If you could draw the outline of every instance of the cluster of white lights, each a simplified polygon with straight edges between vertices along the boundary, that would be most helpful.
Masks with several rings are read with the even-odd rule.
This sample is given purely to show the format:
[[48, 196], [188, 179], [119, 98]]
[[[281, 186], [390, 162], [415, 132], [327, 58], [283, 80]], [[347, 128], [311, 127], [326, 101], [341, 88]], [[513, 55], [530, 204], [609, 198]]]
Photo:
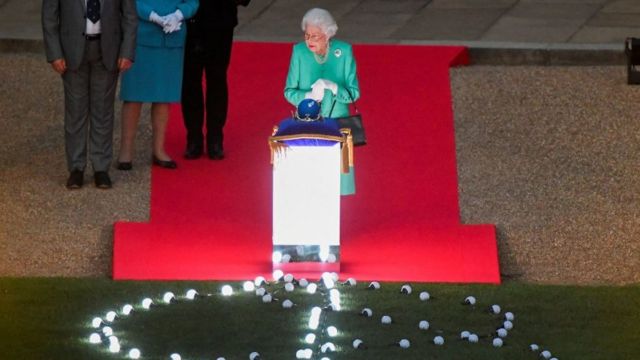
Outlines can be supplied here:
[[[323, 298], [323, 304], [312, 307], [308, 313], [308, 332], [303, 341], [310, 346], [296, 351], [296, 359], [314, 359], [330, 360], [325, 354], [340, 351], [330, 339], [340, 335], [336, 327], [325, 323], [327, 318], [325, 311], [341, 311], [341, 293], [336, 287], [338, 277], [336, 273], [323, 273], [318, 282], [309, 282], [305, 279], [295, 280], [291, 274], [285, 274], [277, 269], [273, 274], [273, 282], [284, 281], [284, 287], [287, 292], [295, 291], [296, 287], [305, 288], [307, 293], [314, 294], [319, 290]], [[109, 352], [116, 354], [123, 351], [120, 339], [114, 333], [113, 325], [121, 318], [126, 317], [137, 310], [133, 305], [125, 304], [120, 311], [109, 310], [103, 317], [94, 317], [91, 322], [91, 327], [96, 331], [91, 333], [88, 340], [92, 344], [105, 346]], [[189, 289], [184, 296], [177, 296], [171, 292], [164, 293], [161, 301], [146, 297], [141, 301], [137, 311], [148, 310], [153, 306], [165, 306], [181, 300], [192, 301], [201, 295], [195, 290]], [[265, 278], [259, 276], [253, 281], [247, 281], [242, 284], [242, 289], [248, 293], [255, 293], [265, 304], [277, 300], [263, 287], [270, 284]], [[490, 342], [495, 347], [502, 347], [514, 325], [515, 315], [506, 311], [501, 326], [497, 328]], [[539, 352], [540, 357], [546, 360], [557, 360], [549, 350], [541, 350], [537, 344], [530, 344], [531, 352]], [[480, 337], [471, 331], [462, 330], [459, 338], [473, 344], [480, 342]], [[143, 356], [139, 348], [131, 347], [123, 352], [128, 359], [138, 359]], [[234, 288], [230, 285], [225, 285], [220, 288], [220, 295], [226, 297], [234, 296]], [[503, 312], [500, 305], [494, 304], [488, 307], [488, 314], [499, 315]], [[411, 348], [411, 341], [407, 338], [402, 338], [395, 344], [403, 349]], [[432, 338], [433, 345], [441, 346], [445, 344], [445, 338], [439, 334]], [[461, 302], [474, 308], [477, 303], [476, 297], [468, 296]], [[430, 323], [426, 320], [420, 320], [417, 328], [427, 332], [430, 328]], [[354, 339], [352, 345], [354, 349], [364, 349], [366, 344], [360, 339]], [[409, 295], [413, 292], [410, 285], [405, 284], [400, 289], [400, 294]], [[421, 301], [428, 301], [432, 296], [424, 290], [418, 295]], [[288, 309], [295, 305], [290, 299], [283, 299], [282, 308]], [[373, 317], [373, 309], [365, 308], [359, 313], [366, 317]], [[392, 319], [389, 314], [380, 317], [382, 324], [392, 324]], [[366, 288], [376, 290], [382, 288], [378, 282], [371, 282]], [[252, 352], [249, 356], [250, 360], [260, 360], [260, 353]], [[356, 280], [351, 278], [341, 284], [348, 286], [356, 285]], [[180, 354], [174, 353], [168, 357], [172, 360], [181, 360]], [[203, 296], [213, 296], [217, 294], [207, 294]], [[216, 360], [225, 360], [222, 356]]]

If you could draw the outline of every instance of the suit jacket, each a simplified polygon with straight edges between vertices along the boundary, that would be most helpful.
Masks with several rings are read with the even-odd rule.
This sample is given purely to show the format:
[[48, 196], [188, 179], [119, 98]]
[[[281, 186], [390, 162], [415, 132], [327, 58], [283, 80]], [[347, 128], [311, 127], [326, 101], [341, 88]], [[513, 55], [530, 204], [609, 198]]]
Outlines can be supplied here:
[[[320, 78], [330, 80], [336, 83], [339, 88], [335, 97], [330, 90], [325, 90], [321, 112], [323, 117], [341, 117], [349, 115], [349, 109], [348, 104], [360, 97], [359, 85], [356, 72], [356, 64], [351, 45], [340, 40], [330, 39], [327, 61], [322, 64], [318, 63], [313, 54], [308, 48], [305, 42], [300, 42], [294, 46], [284, 92], [285, 97], [292, 105], [296, 106], [305, 98], [305, 94], [311, 90], [311, 85]], [[335, 101], [335, 107], [330, 115], [331, 108]]]
[[197, 13], [193, 19], [193, 23], [196, 23], [196, 30], [204, 34], [205, 32], [214, 30], [217, 28], [233, 28], [238, 24], [237, 11], [237, 5], [247, 6], [251, 0], [203, 0]]
[[[183, 23], [180, 30], [167, 34], [164, 33], [162, 28], [148, 19], [152, 11], [160, 16], [164, 16], [173, 13], [178, 9], [182, 12], [185, 20], [191, 18], [197, 11], [199, 4], [199, 0], [136, 0], [139, 21], [137, 43], [140, 45], [154, 47], [184, 47], [186, 40], [186, 35], [187, 29], [185, 23]], [[203, 0], [203, 2], [210, 2], [213, 0]]]
[[[51, 62], [58, 59], [65, 59], [68, 69], [73, 70], [77, 69], [82, 62], [85, 48], [86, 10], [86, 0], [43, 0], [42, 11], [42, 17], [43, 35], [47, 60]], [[100, 17], [101, 27], [101, 40], [102, 60], [106, 68], [111, 71], [116, 71], [118, 58], [135, 59], [135, 51], [137, 24], [137, 18], [134, 0], [102, 0]]]

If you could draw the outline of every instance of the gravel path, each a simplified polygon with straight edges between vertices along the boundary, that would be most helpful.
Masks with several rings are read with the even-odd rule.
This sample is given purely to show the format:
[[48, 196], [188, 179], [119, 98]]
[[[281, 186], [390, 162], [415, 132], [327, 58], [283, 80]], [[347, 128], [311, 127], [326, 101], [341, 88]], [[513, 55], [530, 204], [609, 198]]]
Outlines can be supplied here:
[[[529, 282], [591, 284], [640, 282], [640, 143], [640, 87], [627, 87], [624, 69], [616, 67], [473, 67], [452, 69], [460, 193], [461, 216], [464, 223], [492, 223], [497, 225], [501, 265], [505, 277]], [[132, 173], [111, 171], [116, 186], [110, 191], [100, 191], [91, 186], [91, 173], [87, 170], [85, 189], [71, 192], [64, 188], [66, 174], [64, 162], [62, 84], [40, 54], [0, 54], [0, 234], [0, 276], [109, 276], [112, 246], [112, 223], [118, 220], [147, 221], [149, 212], [150, 128], [147, 108], [142, 121]], [[117, 123], [115, 148], [118, 144], [119, 128]]]

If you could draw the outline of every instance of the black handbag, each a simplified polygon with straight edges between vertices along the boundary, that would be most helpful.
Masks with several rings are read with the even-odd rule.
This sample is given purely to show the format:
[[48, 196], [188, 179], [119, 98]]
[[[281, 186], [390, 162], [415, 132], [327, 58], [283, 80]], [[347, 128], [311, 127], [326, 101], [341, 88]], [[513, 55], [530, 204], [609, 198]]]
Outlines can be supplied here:
[[[361, 146], [367, 144], [366, 137], [362, 117], [358, 110], [354, 100], [349, 90], [346, 89], [350, 97], [355, 109], [355, 113], [345, 117], [336, 118], [337, 123], [339, 128], [347, 128], [351, 129], [351, 133], [354, 146]], [[332, 112], [335, 105], [335, 99], [330, 110], [330, 118]]]

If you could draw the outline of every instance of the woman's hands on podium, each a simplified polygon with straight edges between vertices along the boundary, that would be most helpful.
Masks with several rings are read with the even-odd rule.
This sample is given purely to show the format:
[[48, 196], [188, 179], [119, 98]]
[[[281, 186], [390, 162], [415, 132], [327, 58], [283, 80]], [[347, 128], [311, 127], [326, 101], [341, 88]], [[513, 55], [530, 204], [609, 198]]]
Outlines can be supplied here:
[[321, 101], [324, 97], [324, 90], [330, 90], [336, 96], [338, 88], [336, 83], [332, 81], [324, 79], [318, 79], [311, 85], [312, 91], [305, 93], [305, 98], [309, 98], [317, 101]]

